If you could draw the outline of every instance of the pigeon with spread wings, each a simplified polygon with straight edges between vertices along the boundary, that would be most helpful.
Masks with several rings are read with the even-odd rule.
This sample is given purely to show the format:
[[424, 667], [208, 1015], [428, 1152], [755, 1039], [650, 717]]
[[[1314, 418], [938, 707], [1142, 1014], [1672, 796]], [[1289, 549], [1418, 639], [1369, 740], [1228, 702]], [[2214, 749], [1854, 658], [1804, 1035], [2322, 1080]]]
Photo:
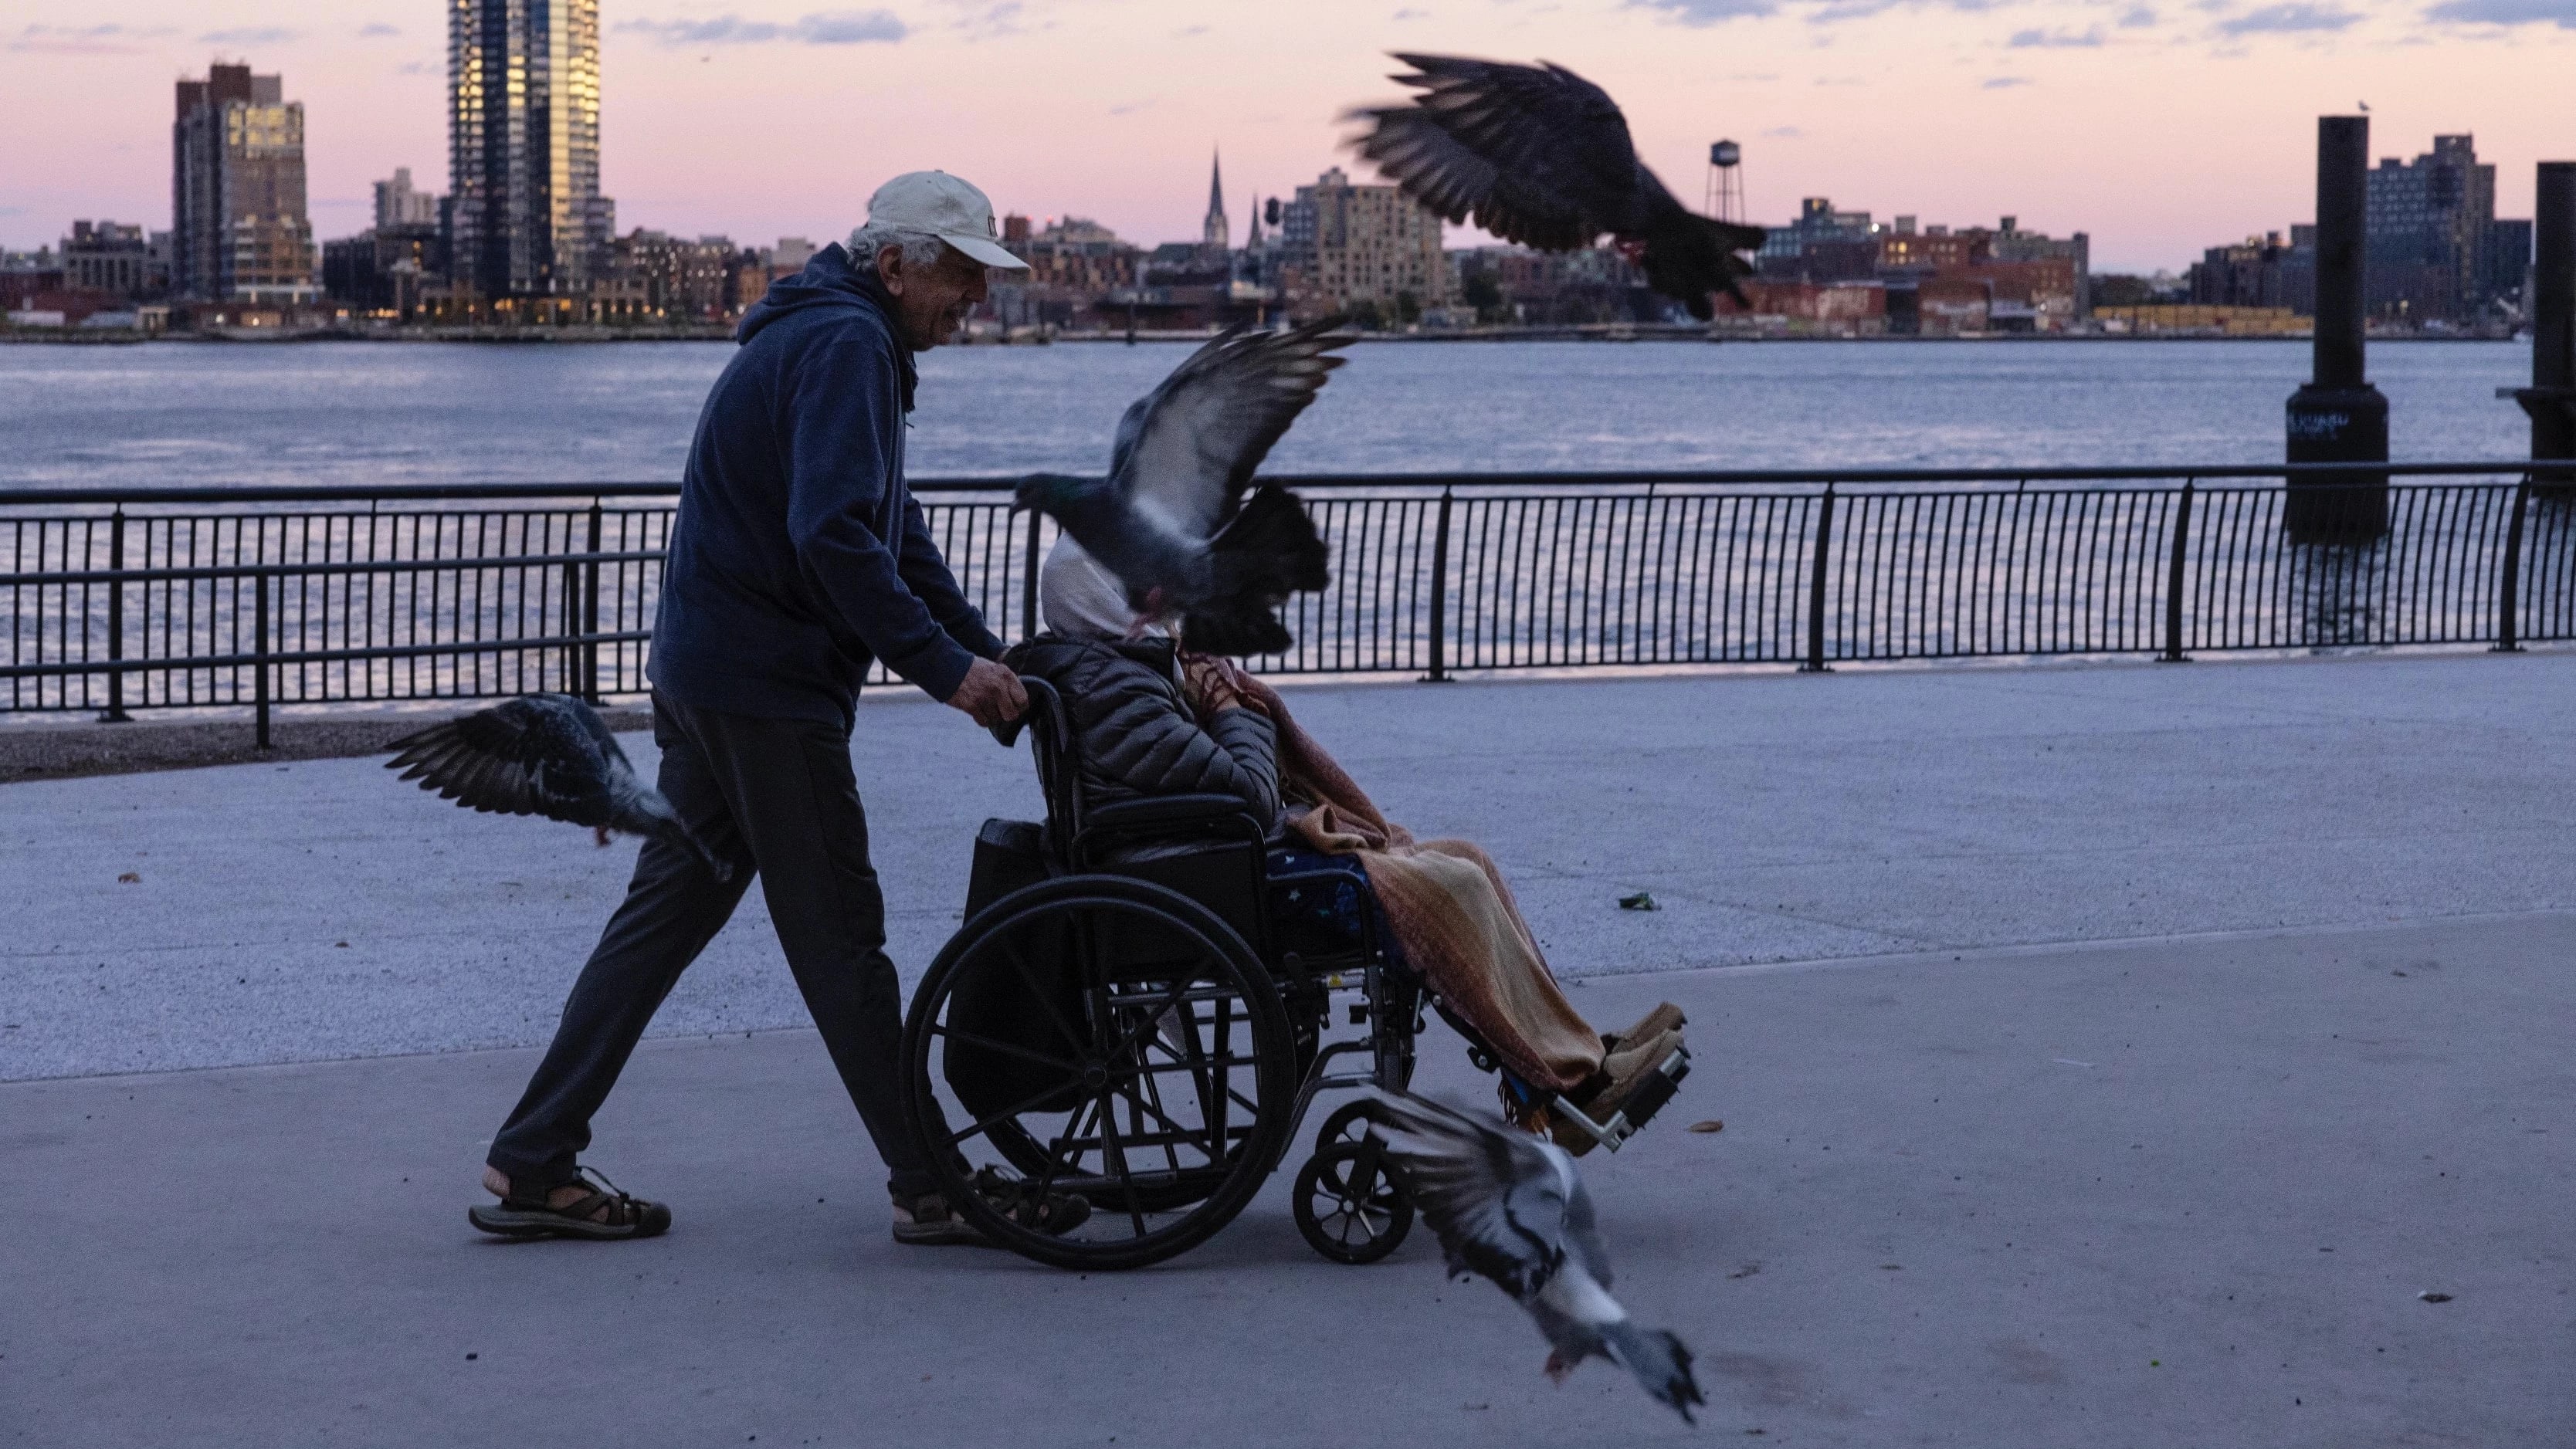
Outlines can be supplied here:
[[1452, 1277], [1479, 1275], [1495, 1283], [1528, 1311], [1552, 1346], [1545, 1370], [1559, 1380], [1589, 1356], [1602, 1356], [1628, 1369], [1648, 1393], [1690, 1421], [1692, 1407], [1704, 1403], [1687, 1346], [1668, 1331], [1640, 1329], [1608, 1291], [1612, 1278], [1591, 1201], [1569, 1154], [1545, 1140], [1471, 1117], [1410, 1093], [1370, 1090], [1371, 1133], [1382, 1141], [1407, 1193], [1440, 1240]]
[[479, 812], [540, 816], [592, 828], [603, 847], [611, 830], [663, 839], [690, 853], [721, 882], [732, 879], [732, 864], [711, 852], [688, 830], [667, 798], [637, 776], [605, 723], [587, 703], [569, 694], [544, 693], [521, 697], [414, 733], [392, 743], [396, 754], [386, 767], [405, 771], [401, 778]]
[[1398, 53], [1393, 57], [1413, 70], [1391, 78], [1420, 92], [1405, 104], [1356, 109], [1344, 117], [1367, 126], [1351, 143], [1404, 191], [1452, 223], [1472, 222], [1503, 240], [1551, 252], [1584, 249], [1605, 233], [1644, 270], [1649, 285], [1705, 321], [1714, 316], [1713, 294], [1722, 290], [1743, 303], [1738, 280], [1754, 270], [1738, 253], [1759, 249], [1764, 230], [1711, 219], [1687, 210], [1637, 156], [1623, 113], [1605, 91], [1560, 65], [1529, 66], [1464, 58]]
[[1327, 548], [1295, 496], [1274, 483], [1245, 492], [1259, 463], [1344, 359], [1333, 352], [1353, 340], [1330, 318], [1276, 332], [1233, 328], [1203, 346], [1122, 417], [1105, 480], [1038, 474], [1021, 483], [1018, 502], [1052, 516], [1079, 545], [1119, 578], [1141, 617], [1179, 619], [1181, 639], [1195, 652], [1225, 655], [1275, 653], [1294, 642], [1277, 614], [1288, 595], [1329, 584]]

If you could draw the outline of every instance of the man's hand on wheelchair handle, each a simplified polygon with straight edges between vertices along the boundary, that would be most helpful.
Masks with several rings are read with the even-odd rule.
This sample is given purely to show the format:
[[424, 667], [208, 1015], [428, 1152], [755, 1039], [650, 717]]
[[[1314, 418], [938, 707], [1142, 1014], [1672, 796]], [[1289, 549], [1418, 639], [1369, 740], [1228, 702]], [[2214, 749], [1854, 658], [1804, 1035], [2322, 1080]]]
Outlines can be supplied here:
[[1027, 712], [1028, 704], [1026, 692], [1015, 672], [1000, 663], [977, 657], [962, 681], [946, 702], [988, 728], [1018, 720]]

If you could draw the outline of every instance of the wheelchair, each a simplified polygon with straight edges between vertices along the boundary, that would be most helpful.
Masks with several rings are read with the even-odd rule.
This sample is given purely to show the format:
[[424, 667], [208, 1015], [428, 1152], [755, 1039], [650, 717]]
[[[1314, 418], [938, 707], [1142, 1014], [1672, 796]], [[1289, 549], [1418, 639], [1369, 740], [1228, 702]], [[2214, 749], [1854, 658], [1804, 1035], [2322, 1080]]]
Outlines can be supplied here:
[[[1501, 1071], [1492, 1053], [1388, 947], [1357, 862], [1272, 848], [1267, 827], [1230, 796], [1172, 796], [1093, 804], [1085, 799], [1068, 711], [1047, 682], [1024, 677], [1032, 748], [1048, 813], [1044, 823], [990, 820], [978, 836], [963, 925], [932, 962], [908, 1010], [902, 1048], [904, 1114], [949, 1203], [992, 1241], [1040, 1263], [1083, 1271], [1139, 1268], [1202, 1244], [1242, 1211], [1289, 1152], [1319, 1094], [1367, 1085], [1402, 1090], [1410, 1081], [1427, 1012], [1438, 1011], [1465, 1039], [1480, 1069]], [[1332, 1261], [1366, 1264], [1394, 1251], [1412, 1227], [1414, 1207], [1367, 1132], [1361, 1100], [1329, 1113], [1293, 1183], [1292, 1213], [1307, 1243]], [[1661, 1107], [1689, 1067], [1678, 1049], [1606, 1125], [1570, 1108], [1559, 1115], [1613, 1151]], [[1089, 1201], [1089, 1218], [1061, 1235], [1025, 1223], [1012, 1205], [1069, 1193]], [[1506, 1099], [1538, 1112], [1554, 1101], [1504, 1072]]]

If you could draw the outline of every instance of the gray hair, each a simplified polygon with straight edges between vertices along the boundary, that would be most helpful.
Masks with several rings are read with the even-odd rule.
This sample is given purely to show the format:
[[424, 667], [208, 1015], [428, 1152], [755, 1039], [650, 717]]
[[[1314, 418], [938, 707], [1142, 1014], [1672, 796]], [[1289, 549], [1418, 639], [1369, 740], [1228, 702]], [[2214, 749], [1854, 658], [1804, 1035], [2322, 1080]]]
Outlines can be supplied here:
[[908, 268], [924, 268], [937, 264], [947, 245], [938, 238], [927, 233], [871, 222], [856, 228], [851, 235], [848, 248], [854, 261], [865, 269], [874, 270], [878, 253], [888, 245], [900, 246], [904, 265]]

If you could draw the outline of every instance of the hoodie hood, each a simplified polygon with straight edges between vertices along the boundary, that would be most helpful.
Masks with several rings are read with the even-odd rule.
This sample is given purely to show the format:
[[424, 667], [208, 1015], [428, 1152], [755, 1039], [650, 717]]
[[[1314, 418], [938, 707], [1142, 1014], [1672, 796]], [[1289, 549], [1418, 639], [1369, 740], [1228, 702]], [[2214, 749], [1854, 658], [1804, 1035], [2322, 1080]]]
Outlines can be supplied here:
[[859, 309], [869, 313], [894, 344], [904, 412], [912, 411], [918, 371], [911, 348], [904, 344], [894, 322], [892, 300], [873, 270], [859, 270], [842, 244], [835, 242], [818, 251], [799, 274], [774, 281], [763, 298], [746, 311], [737, 328], [736, 343], [746, 343], [762, 329], [789, 313], [816, 308]]

